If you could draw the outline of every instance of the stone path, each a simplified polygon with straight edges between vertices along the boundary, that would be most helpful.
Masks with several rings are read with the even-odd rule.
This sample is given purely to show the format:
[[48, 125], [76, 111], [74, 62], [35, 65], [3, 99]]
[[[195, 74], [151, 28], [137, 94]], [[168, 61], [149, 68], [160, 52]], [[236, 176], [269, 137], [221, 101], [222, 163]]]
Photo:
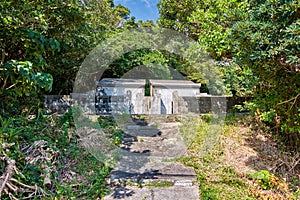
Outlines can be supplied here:
[[176, 158], [187, 155], [187, 149], [178, 130], [179, 123], [176, 122], [164, 123], [154, 125], [133, 123], [127, 124], [121, 148], [121, 158], [118, 164], [112, 172], [108, 181], [112, 187], [112, 193], [103, 199], [108, 200], [120, 199], [129, 200], [198, 200], [199, 196], [198, 185], [195, 184], [196, 175], [193, 169], [185, 166], [178, 162], [176, 162]]

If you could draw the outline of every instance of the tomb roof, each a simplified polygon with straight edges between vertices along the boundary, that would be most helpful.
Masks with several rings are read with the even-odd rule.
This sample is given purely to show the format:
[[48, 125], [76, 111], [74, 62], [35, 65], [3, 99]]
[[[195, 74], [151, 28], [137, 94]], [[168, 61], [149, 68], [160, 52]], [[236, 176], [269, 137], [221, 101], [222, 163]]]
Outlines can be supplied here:
[[144, 86], [146, 82], [145, 79], [125, 79], [109, 78], [105, 78], [96, 83], [98, 86], [115, 87], [115, 86], [120, 87], [137, 86]]
[[175, 88], [199, 88], [201, 85], [201, 83], [195, 83], [191, 81], [187, 80], [158, 80], [153, 79], [149, 80], [150, 85], [152, 85], [154, 87], [158, 87]]

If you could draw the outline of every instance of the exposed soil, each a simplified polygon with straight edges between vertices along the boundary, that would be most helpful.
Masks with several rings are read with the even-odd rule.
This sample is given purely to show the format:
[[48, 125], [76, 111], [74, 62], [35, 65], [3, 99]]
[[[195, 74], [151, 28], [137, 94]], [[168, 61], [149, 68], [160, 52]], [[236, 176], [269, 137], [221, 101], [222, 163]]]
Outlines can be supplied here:
[[[267, 133], [257, 126], [245, 122], [245, 120], [241, 120], [238, 124], [238, 129], [229, 133], [229, 137], [223, 137], [221, 141], [224, 148], [224, 153], [223, 158], [228, 166], [232, 166], [238, 173], [242, 177], [248, 177], [244, 178], [253, 186], [253, 192], [258, 197], [262, 199], [292, 199], [291, 196], [293, 192], [299, 190], [300, 186], [300, 156], [299, 152], [289, 153], [288, 151], [284, 151], [283, 146], [280, 145], [280, 141], [276, 140], [271, 134]], [[249, 180], [249, 175], [261, 170], [266, 170], [278, 177], [276, 180], [278, 182], [276, 188], [269, 190], [261, 190], [255, 182]]]

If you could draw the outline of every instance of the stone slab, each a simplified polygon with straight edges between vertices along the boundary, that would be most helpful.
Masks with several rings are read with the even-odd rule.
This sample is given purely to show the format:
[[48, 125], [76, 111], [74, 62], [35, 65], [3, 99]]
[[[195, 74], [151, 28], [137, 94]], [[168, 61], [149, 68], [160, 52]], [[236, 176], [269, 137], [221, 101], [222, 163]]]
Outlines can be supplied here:
[[117, 199], [132, 200], [199, 200], [198, 186], [189, 186], [185, 187], [171, 186], [173, 187], [168, 187], [156, 188], [148, 187], [138, 188], [134, 187], [118, 188], [113, 191], [110, 195], [105, 197], [104, 200], [113, 200]]
[[[198, 185], [194, 183], [197, 177], [192, 167], [188, 167], [176, 161], [176, 158], [187, 155], [187, 150], [178, 128], [179, 123], [174, 122], [172, 123], [161, 123], [156, 126], [149, 126], [145, 125], [141, 126], [134, 124], [127, 124], [124, 136], [126, 139], [122, 142], [120, 154], [121, 158], [107, 180], [112, 187], [112, 193], [104, 198], [106, 200], [118, 199], [131, 200], [179, 200], [199, 200], [199, 194]], [[168, 181], [173, 186], [167, 187], [163, 187], [155, 183]], [[150, 133], [158, 130], [160, 134], [152, 135]], [[136, 136], [129, 135], [129, 131], [136, 132]], [[149, 186], [150, 182], [152, 186]]]

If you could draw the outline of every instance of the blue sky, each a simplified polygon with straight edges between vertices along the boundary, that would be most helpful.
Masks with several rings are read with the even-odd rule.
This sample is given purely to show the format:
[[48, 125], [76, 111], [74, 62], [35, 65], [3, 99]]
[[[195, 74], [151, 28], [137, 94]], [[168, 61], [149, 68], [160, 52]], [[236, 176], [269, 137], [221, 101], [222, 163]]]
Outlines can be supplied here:
[[129, 16], [135, 16], [136, 18], [136, 20], [142, 20], [144, 21], [149, 20], [153, 20], [155, 23], [159, 16], [157, 6], [157, 2], [158, 4], [159, 0], [114, 0], [115, 4], [116, 5], [121, 4], [128, 8], [131, 12], [131, 15]]

